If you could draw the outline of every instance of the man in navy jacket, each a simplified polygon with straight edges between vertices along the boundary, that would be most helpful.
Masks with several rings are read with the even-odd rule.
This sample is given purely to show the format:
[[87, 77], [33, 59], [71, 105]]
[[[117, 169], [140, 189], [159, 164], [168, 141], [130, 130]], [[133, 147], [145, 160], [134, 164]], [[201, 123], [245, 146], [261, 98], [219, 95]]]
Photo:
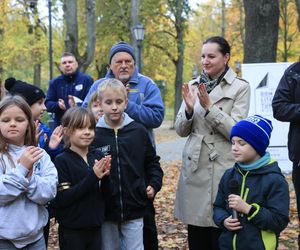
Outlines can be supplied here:
[[54, 79], [50, 80], [49, 86], [45, 102], [46, 108], [47, 106], [47, 111], [55, 114], [54, 120], [56, 121], [56, 126], [60, 125], [61, 118], [65, 112], [69, 107], [77, 104], [81, 105], [89, 90], [93, 83], [92, 77], [83, 73], [78, 70], [78, 64], [75, 57], [72, 53], [66, 52], [61, 56], [60, 69], [62, 72], [62, 74]]

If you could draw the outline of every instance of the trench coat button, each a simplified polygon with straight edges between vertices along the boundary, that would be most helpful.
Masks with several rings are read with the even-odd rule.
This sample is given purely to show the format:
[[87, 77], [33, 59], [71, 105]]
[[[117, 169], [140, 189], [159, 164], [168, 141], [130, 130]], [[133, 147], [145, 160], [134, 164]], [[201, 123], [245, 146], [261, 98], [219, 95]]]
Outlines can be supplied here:
[[191, 158], [192, 157], [188, 156], [188, 160], [191, 160]]
[[211, 130], [210, 135], [213, 135], [213, 132]]

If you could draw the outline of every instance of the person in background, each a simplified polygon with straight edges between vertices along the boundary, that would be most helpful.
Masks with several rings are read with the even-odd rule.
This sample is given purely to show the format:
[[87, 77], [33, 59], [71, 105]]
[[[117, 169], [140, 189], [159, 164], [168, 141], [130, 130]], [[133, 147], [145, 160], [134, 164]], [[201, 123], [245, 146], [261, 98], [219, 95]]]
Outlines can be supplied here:
[[9, 94], [14, 95], [18, 95], [22, 96], [29, 105], [32, 112], [33, 118], [36, 124], [36, 128], [38, 143], [39, 147], [43, 148], [50, 155], [52, 160], [53, 160], [56, 155], [62, 151], [62, 148], [60, 147], [60, 143], [62, 140], [62, 126], [55, 128], [53, 132], [47, 125], [42, 122], [42, 117], [46, 109], [45, 104], [44, 106], [45, 96], [43, 90], [36, 86], [16, 79], [12, 77], [5, 80], [5, 88]]
[[0, 249], [13, 250], [21, 249], [36, 250], [46, 250], [46, 246], [43, 235], [43, 227], [47, 224], [48, 218], [48, 213], [45, 207], [46, 203], [55, 197], [57, 184], [57, 172], [49, 156], [43, 149], [36, 147], [35, 126], [30, 108], [22, 97], [8, 95], [0, 101], [0, 206]]
[[161, 189], [163, 173], [159, 161], [160, 157], [156, 155], [156, 152], [151, 142], [146, 129], [142, 124], [136, 122], [127, 115], [124, 111], [128, 103], [126, 87], [117, 79], [106, 79], [100, 86], [98, 90], [98, 95], [104, 114], [100, 119], [96, 125], [95, 140], [91, 145], [106, 154], [110, 154], [112, 158], [112, 165], [107, 190], [109, 190], [108, 194], [105, 198], [106, 204], [106, 211], [105, 220], [102, 233], [103, 245], [102, 249], [140, 250], [144, 249], [143, 238], [143, 218], [145, 214], [148, 199], [152, 200], [157, 192]]
[[[134, 48], [126, 42], [122, 41], [110, 47], [109, 59], [110, 69], [105, 78], [100, 79], [95, 82], [90, 89], [83, 103], [83, 107], [87, 107], [90, 97], [97, 89], [100, 84], [105, 80], [114, 78], [120, 80], [126, 87], [128, 94], [128, 103], [125, 111], [133, 120], [142, 124], [148, 129], [148, 132], [153, 145], [155, 146], [155, 141], [153, 131], [153, 129], [159, 127], [163, 121], [164, 115], [164, 106], [159, 88], [157, 86], [152, 79], [138, 72], [138, 68], [137, 68]], [[155, 210], [152, 199], [147, 202], [147, 211], [144, 218], [144, 246], [146, 250], [158, 250], [157, 230], [155, 220]]]
[[89, 146], [93, 140], [95, 135], [95, 120], [93, 115], [90, 111], [80, 107], [74, 107], [67, 110], [62, 119], [62, 123], [66, 150], [55, 158], [55, 163], [58, 173], [58, 181], [59, 179], [58, 192], [55, 201], [56, 211], [56, 215], [59, 225], [59, 244], [61, 250], [86, 250], [101, 249], [101, 227], [104, 220], [104, 203], [103, 194], [101, 190], [103, 177], [109, 175], [111, 158], [108, 156], [103, 157], [101, 151], [89, 150]]
[[51, 80], [50, 81], [45, 103], [48, 112], [54, 113], [54, 119], [56, 123], [56, 126], [60, 125], [61, 118], [67, 109], [73, 106], [76, 104], [80, 106], [82, 102], [86, 96], [89, 90], [93, 83], [92, 77], [83, 73], [78, 70], [78, 64], [75, 57], [72, 53], [66, 52], [61, 56], [60, 65], [61, 75]]
[[[288, 137], [288, 145], [289, 159], [293, 162], [292, 178], [296, 196], [296, 200], [298, 215], [298, 220], [300, 220], [300, 62], [297, 62], [288, 67], [284, 73], [279, 83], [274, 95], [272, 102], [273, 114], [274, 118], [280, 121], [290, 123]], [[300, 249], [300, 232], [298, 238], [298, 245]]]
[[91, 96], [90, 101], [89, 99], [88, 107], [87, 107], [93, 114], [96, 120], [97, 123], [98, 121], [103, 115], [104, 114], [100, 104], [100, 101], [98, 97], [98, 93], [96, 92], [94, 92]]
[[235, 72], [227, 65], [230, 58], [230, 47], [227, 41], [222, 37], [217, 36], [208, 38], [203, 44], [201, 57], [202, 59], [203, 72], [197, 79], [193, 80], [188, 84], [184, 84], [182, 88], [183, 94], [183, 103], [176, 117], [175, 128], [178, 135], [184, 137], [188, 137], [183, 152], [182, 168], [181, 169], [176, 196], [174, 213], [175, 217], [188, 225], [188, 242], [190, 250], [209, 249], [211, 250], [218, 249], [218, 240], [221, 230], [214, 224], [212, 216], [213, 204], [216, 196], [218, 184], [222, 176], [226, 169], [233, 165], [234, 160], [231, 154], [230, 132], [233, 125], [240, 120], [246, 117], [248, 113], [250, 101], [250, 89], [249, 85], [245, 80], [238, 78]]
[[232, 144], [232, 153], [236, 162], [234, 166], [225, 172], [220, 182], [216, 199], [214, 203], [214, 222], [223, 230], [219, 239], [219, 245], [221, 250], [228, 250], [232, 249], [243, 250], [276, 250], [278, 246], [278, 240], [280, 233], [287, 225], [289, 221], [289, 187], [278, 165], [277, 161], [271, 158], [270, 154], [266, 150], [269, 144], [271, 133], [273, 128], [270, 120], [258, 115], [254, 115], [237, 123], [232, 129], [230, 136]]

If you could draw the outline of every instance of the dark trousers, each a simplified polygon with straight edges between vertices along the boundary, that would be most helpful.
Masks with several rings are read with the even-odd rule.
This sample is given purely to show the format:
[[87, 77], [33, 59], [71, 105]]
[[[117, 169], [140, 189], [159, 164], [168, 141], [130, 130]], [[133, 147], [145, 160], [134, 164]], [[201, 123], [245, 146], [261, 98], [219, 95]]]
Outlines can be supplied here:
[[66, 228], [59, 227], [59, 242], [60, 250], [101, 250], [101, 229], [83, 230], [78, 230], [64, 229]]
[[144, 247], [145, 250], [158, 250], [158, 240], [157, 235], [158, 237], [157, 230], [155, 219], [155, 210], [153, 202], [153, 200], [148, 200], [147, 204], [146, 213], [144, 217], [143, 237]]
[[211, 227], [202, 227], [190, 225], [188, 225], [188, 239], [189, 249], [192, 250], [219, 250], [219, 244], [218, 240], [221, 233], [221, 230], [217, 228]]
[[48, 244], [49, 233], [50, 227], [50, 218], [48, 218], [48, 221], [46, 225], [43, 229], [43, 232], [46, 246], [47, 248]]
[[[298, 166], [298, 163], [294, 162], [293, 164], [292, 179], [294, 187], [296, 199], [297, 210], [298, 214], [298, 219], [300, 222], [300, 166]], [[300, 250], [300, 233], [299, 231], [298, 238], [298, 246]]]

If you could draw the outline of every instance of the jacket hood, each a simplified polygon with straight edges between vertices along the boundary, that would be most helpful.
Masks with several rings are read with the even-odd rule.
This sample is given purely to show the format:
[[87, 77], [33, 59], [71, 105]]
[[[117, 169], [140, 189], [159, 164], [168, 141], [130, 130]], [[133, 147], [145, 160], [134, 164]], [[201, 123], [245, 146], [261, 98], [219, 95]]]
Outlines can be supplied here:
[[[96, 125], [96, 127], [101, 127], [105, 128], [114, 129], [111, 126], [106, 123], [105, 119], [105, 115], [103, 116], [99, 119], [99, 120]], [[119, 128], [119, 129], [122, 128], [127, 125], [131, 123], [132, 121], [133, 123], [133, 119], [128, 116], [129, 115], [124, 112], [123, 113], [123, 118], [124, 118], [122, 123]]]

